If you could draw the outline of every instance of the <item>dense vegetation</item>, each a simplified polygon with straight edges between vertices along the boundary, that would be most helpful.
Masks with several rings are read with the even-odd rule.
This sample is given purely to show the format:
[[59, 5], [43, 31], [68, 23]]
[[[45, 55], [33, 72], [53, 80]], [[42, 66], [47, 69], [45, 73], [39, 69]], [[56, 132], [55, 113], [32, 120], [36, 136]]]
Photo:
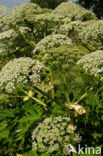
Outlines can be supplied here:
[[[46, 8], [42, 8], [38, 5], [30, 2], [31, 3], [25, 3], [15, 7], [9, 14], [6, 14], [6, 8], [2, 6], [0, 8], [0, 155], [3, 156], [66, 156], [64, 155], [82, 156], [82, 154], [70, 153], [70, 147], [67, 145], [71, 144], [78, 152], [78, 143], [83, 147], [87, 144], [87, 147], [103, 147], [103, 75], [103, 21], [98, 19], [94, 13], [72, 2], [64, 2], [57, 6], [54, 10]], [[90, 155], [95, 155], [92, 150]], [[88, 156], [88, 154], [83, 154], [84, 155]]]

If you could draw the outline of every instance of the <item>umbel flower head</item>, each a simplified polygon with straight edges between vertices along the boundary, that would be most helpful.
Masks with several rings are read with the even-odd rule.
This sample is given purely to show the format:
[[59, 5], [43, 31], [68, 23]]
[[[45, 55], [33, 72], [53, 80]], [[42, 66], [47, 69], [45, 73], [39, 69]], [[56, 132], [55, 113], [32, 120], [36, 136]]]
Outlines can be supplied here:
[[[4, 57], [10, 57], [11, 52], [12, 53], [16, 54], [15, 52], [19, 51], [18, 50], [18, 49], [20, 50], [25, 47], [31, 47], [30, 45], [26, 44], [26, 42], [24, 38], [23, 37], [24, 35], [26, 39], [28, 36], [28, 40], [31, 40], [32, 36], [32, 33], [30, 33], [30, 28], [26, 27], [22, 27], [24, 26], [18, 28], [19, 33], [18, 33], [12, 29], [5, 31], [1, 32], [0, 35], [0, 53], [5, 54], [7, 55]], [[25, 51], [24, 49], [23, 51], [24, 54], [25, 52], [24, 56], [30, 56], [30, 53], [29, 54], [28, 50], [30, 51], [30, 49], [29, 48], [25, 48]], [[21, 55], [19, 52], [21, 51], [18, 52], [18, 57], [22, 56]], [[27, 53], [28, 51], [28, 55]]]
[[24, 18], [25, 18], [30, 15], [32, 14], [32, 16], [36, 9], [37, 10], [41, 8], [36, 4], [32, 3], [27, 2], [29, 3], [26, 3], [19, 5], [14, 8], [13, 9], [10, 13], [10, 14], [7, 15], [2, 18], [2, 22], [4, 26], [7, 25], [11, 24], [14, 25], [18, 23], [18, 24], [23, 23]]
[[[67, 154], [69, 150], [69, 146], [66, 150], [65, 148], [66, 144], [67, 146], [69, 142], [70, 144], [70, 138], [71, 140], [70, 134], [76, 129], [71, 126], [67, 126], [70, 124], [70, 118], [58, 117], [50, 117], [52, 118], [47, 118], [35, 128], [32, 134], [32, 147], [34, 150], [38, 149], [40, 151], [46, 151], [46, 152], [51, 154], [52, 153], [56, 151], [62, 150], [62, 154], [63, 152], [66, 156], [66, 152]], [[75, 134], [75, 141], [78, 142], [81, 140], [80, 137], [79, 138], [77, 134]]]
[[10, 29], [10, 30], [2, 32], [1, 34], [0, 32], [0, 40], [9, 39], [17, 36], [16, 35], [16, 34], [14, 30], [12, 29]]
[[40, 76], [39, 74], [44, 67], [44, 65], [38, 61], [36, 60], [34, 60], [28, 57], [23, 57], [19, 58], [16, 58], [7, 63], [2, 69], [0, 73], [0, 87], [1, 87], [7, 91], [5, 92], [12, 93], [16, 86], [17, 85], [22, 85], [29, 82], [35, 83], [40, 82]]
[[34, 50], [34, 54], [38, 51], [44, 51], [50, 49], [54, 47], [59, 47], [59, 46], [64, 44], [71, 45], [71, 41], [66, 35], [56, 34], [51, 34], [53, 35], [49, 35], [47, 36], [39, 42]]
[[[2, 41], [6, 40], [6, 41], [11, 39], [12, 40], [17, 37], [19, 36], [13, 29], [9, 29], [11, 30], [4, 31], [0, 33], [0, 41], [1, 41], [4, 40]], [[27, 33], [30, 29], [27, 27], [22, 27], [24, 26], [20, 27], [19, 26], [19, 31], [24, 34], [28, 34]]]
[[60, 16], [61, 14], [62, 18], [62, 19], [66, 17], [70, 18], [72, 20], [82, 20], [85, 15], [88, 14], [88, 19], [92, 19], [96, 18], [95, 14], [90, 11], [89, 11], [77, 4], [73, 2], [67, 1], [69, 2], [64, 2], [62, 3], [58, 6], [57, 7], [54, 11], [54, 12], [52, 13], [57, 14]]
[[73, 36], [73, 32], [76, 31], [78, 33], [80, 33], [82, 30], [84, 28], [90, 24], [92, 22], [83, 22], [79, 20], [75, 21], [73, 21], [69, 23], [66, 23], [62, 25], [61, 26], [57, 31], [57, 32], [61, 34], [66, 34], [67, 33], [69, 37], [72, 33]]
[[87, 26], [88, 27], [84, 27], [79, 34], [79, 38], [87, 43], [92, 46], [95, 47], [95, 50], [101, 49], [102, 46], [103, 48], [103, 20], [98, 20], [96, 21], [95, 21]]
[[77, 65], [80, 65], [86, 72], [90, 72], [90, 74], [95, 75], [95, 76], [99, 74], [101, 74], [102, 76], [103, 70], [103, 51], [102, 50], [98, 50], [94, 52], [93, 52], [82, 57], [77, 63]]
[[[20, 13], [21, 14], [28, 11], [29, 10], [30, 12], [30, 8], [33, 12], [33, 9], [39, 9], [41, 7], [39, 6], [38, 5], [33, 3], [27, 2], [28, 3], [24, 3], [19, 5], [14, 8], [13, 7], [12, 13], [15, 13], [13, 14], [17, 13], [18, 15]], [[18, 14], [18, 10], [19, 12]]]

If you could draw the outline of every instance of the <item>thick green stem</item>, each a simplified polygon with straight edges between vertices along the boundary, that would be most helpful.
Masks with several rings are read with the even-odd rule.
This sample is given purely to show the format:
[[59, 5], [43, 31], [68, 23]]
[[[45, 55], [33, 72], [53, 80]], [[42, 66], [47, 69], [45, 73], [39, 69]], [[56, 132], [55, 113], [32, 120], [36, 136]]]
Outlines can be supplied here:
[[[47, 109], [47, 105], [41, 101], [36, 98], [32, 96], [30, 98], [32, 99], [41, 105], [44, 106], [45, 109]], [[22, 90], [28, 97], [28, 93], [22, 89]]]
[[[55, 99], [55, 90], [53, 82], [52, 72], [50, 72], [50, 84], [49, 82], [52, 92], [52, 99]], [[55, 104], [55, 101], [53, 101], [53, 104]]]

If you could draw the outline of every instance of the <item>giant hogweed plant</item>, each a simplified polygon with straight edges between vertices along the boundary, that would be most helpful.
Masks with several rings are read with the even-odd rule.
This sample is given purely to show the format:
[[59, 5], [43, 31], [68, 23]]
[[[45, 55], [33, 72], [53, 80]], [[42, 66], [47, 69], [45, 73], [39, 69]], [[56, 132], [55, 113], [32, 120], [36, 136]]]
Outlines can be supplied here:
[[[44, 150], [45, 151], [39, 151], [39, 148], [37, 144], [36, 149], [37, 150], [32, 149], [32, 144], [34, 140], [33, 138], [33, 141], [31, 137], [33, 134], [33, 130], [35, 133], [35, 128], [43, 121], [44, 121], [48, 118], [63, 117], [70, 118], [70, 122], [66, 125], [69, 130], [70, 139], [65, 143], [72, 143], [75, 148], [77, 144], [75, 139], [76, 139], [75, 135], [77, 132], [82, 136], [84, 140], [83, 140], [82, 144], [87, 143], [88, 138], [86, 138], [87, 133], [85, 131], [88, 125], [94, 126], [93, 122], [94, 122], [95, 119], [98, 123], [97, 126], [95, 125], [93, 133], [91, 129], [90, 139], [92, 137], [93, 141], [92, 140], [91, 145], [96, 139], [97, 144], [98, 143], [97, 139], [101, 138], [99, 130], [97, 134], [97, 130], [98, 126], [101, 127], [101, 123], [102, 119], [98, 114], [101, 108], [99, 108], [101, 105], [100, 100], [102, 103], [101, 98], [99, 101], [95, 101], [95, 98], [99, 98], [100, 93], [102, 93], [102, 88], [97, 91], [97, 87], [101, 86], [99, 84], [95, 86], [89, 85], [93, 87], [91, 89], [89, 86], [85, 92], [76, 96], [72, 97], [70, 92], [68, 92], [67, 87], [67, 83], [64, 76], [64, 80], [63, 82], [66, 88], [64, 93], [65, 95], [65, 101], [63, 104], [57, 96], [56, 92], [52, 73], [50, 73], [50, 76], [48, 80], [48, 85], [47, 85], [47, 81], [45, 81], [47, 86], [46, 87], [44, 83], [41, 85], [35, 85], [27, 86], [16, 88], [12, 94], [1, 94], [0, 99], [0, 114], [1, 120], [0, 118], [1, 124], [0, 129], [1, 143], [2, 141], [1, 147], [3, 147], [1, 151], [1, 153], [5, 152], [5, 155], [10, 155], [20, 153], [18, 154], [28, 151], [33, 150], [31, 152], [27, 152], [28, 154], [33, 152], [36, 155], [40, 155], [44, 153], [46, 154], [48, 153]], [[59, 151], [59, 155], [63, 152], [61, 147], [58, 147], [58, 145], [53, 144], [53, 145], [57, 150], [55, 151], [53, 150], [51, 154], [55, 153], [56, 155]], [[90, 106], [94, 99], [95, 103], [98, 102], [98, 106], [95, 105], [96, 109], [96, 111], [93, 106], [95, 104], [93, 103], [92, 107]], [[95, 118], [94, 118], [92, 113], [90, 112], [89, 107], [94, 112]], [[63, 148], [65, 152], [69, 150], [67, 146]], [[46, 132], [48, 135], [53, 129], [53, 128]], [[80, 125], [85, 125], [85, 130], [82, 129], [84, 128]], [[39, 128], [38, 130], [38, 134], [37, 139], [39, 136]], [[99, 119], [99, 120], [96, 119], [97, 115]], [[45, 144], [45, 149], [47, 149], [46, 145]], [[91, 102], [89, 104], [89, 102], [91, 98]], [[41, 134], [45, 136], [45, 133]], [[91, 118], [88, 120], [89, 116]], [[43, 128], [43, 125], [40, 127]], [[50, 124], [54, 124], [52, 123], [50, 122]], [[65, 133], [67, 135], [66, 130]], [[50, 155], [50, 153], [47, 154]], [[75, 155], [75, 153], [72, 154]], [[87, 83], [87, 78], [86, 81]], [[102, 114], [102, 109], [101, 112]]]
[[[69, 114], [68, 115], [70, 116], [71, 120], [71, 122], [69, 126], [68, 125], [68, 129], [73, 130], [75, 129], [75, 125], [78, 120], [77, 121], [77, 116], [80, 115], [87, 113], [86, 112], [86, 111], [82, 106], [77, 103], [81, 102], [87, 95], [88, 97], [88, 93], [91, 93], [92, 89], [91, 87], [88, 91], [89, 92], [85, 92], [78, 100], [74, 99], [73, 100], [72, 102], [69, 97], [67, 92], [65, 93], [67, 97], [67, 104], [65, 106], [67, 107], [67, 111]], [[71, 133], [72, 143], [72, 144], [76, 146], [75, 141], [75, 134], [72, 130], [73, 133]], [[31, 93], [29, 92], [27, 97], [23, 99], [28, 100], [30, 98], [29, 94]], [[54, 106], [55, 108], [58, 103], [56, 103], [56, 100]], [[35, 145], [35, 149], [36, 147], [38, 145]], [[72, 154], [75, 155], [75, 153]], [[26, 94], [27, 96], [27, 93]]]
[[[76, 146], [75, 137], [75, 120], [79, 114], [80, 115], [81, 115], [85, 113], [85, 109], [81, 106], [78, 104], [87, 94], [85, 93], [80, 99], [75, 101], [75, 102], [70, 100], [68, 95], [65, 92], [67, 99], [67, 104], [64, 104], [65, 107], [63, 113], [61, 113], [61, 106], [59, 109], [59, 101], [56, 100], [55, 93], [53, 89], [53, 81], [52, 83], [50, 78], [50, 85], [52, 93], [52, 96], [49, 95], [42, 90], [36, 86], [27, 88], [20, 88], [14, 92], [14, 95], [5, 96], [5, 104], [9, 102], [7, 101], [11, 98], [15, 100], [16, 98], [16, 103], [19, 102], [16, 106], [10, 105], [9, 106], [5, 105], [5, 109], [4, 110], [2, 105], [1, 109], [2, 107], [2, 113], [4, 113], [3, 111], [5, 110], [9, 109], [8, 113], [2, 118], [1, 119], [2, 122], [1, 127], [2, 127], [1, 131], [2, 137], [4, 137], [8, 143], [8, 148], [12, 143], [13, 145], [11, 149], [10, 147], [11, 153], [15, 151], [15, 147], [19, 149], [15, 152], [21, 153], [20, 152], [22, 153], [24, 149], [26, 150], [30, 150], [31, 148], [31, 138], [30, 136], [32, 131], [39, 121], [41, 121], [45, 118], [50, 117], [60, 116], [61, 115], [65, 117], [70, 117], [70, 124], [67, 125], [68, 130], [71, 137], [72, 144]], [[53, 113], [53, 108], [54, 110], [56, 106], [58, 110], [58, 112], [57, 113]], [[37, 94], [39, 91], [41, 95], [42, 94], [41, 98], [38, 98]], [[9, 136], [11, 141], [7, 140], [8, 135]], [[12, 124], [8, 125], [11, 121]], [[5, 131], [4, 130], [4, 129], [8, 131], [8, 133]], [[4, 117], [5, 119], [6, 123], [4, 122]], [[69, 143], [70, 140], [66, 141]], [[2, 126], [3, 124], [4, 126], [3, 128]], [[49, 135], [49, 131], [48, 129], [48, 133]], [[3, 135], [6, 134], [7, 136]], [[9, 152], [7, 151], [6, 151], [7, 153]], [[75, 155], [74, 152], [73, 155]], [[9, 115], [10, 112], [10, 117]]]
[[[79, 100], [74, 103], [73, 103], [69, 101], [69, 102], [70, 103], [66, 104], [67, 110], [68, 113], [69, 111], [70, 119], [68, 117], [68, 114], [67, 116], [67, 120], [68, 118], [71, 122], [69, 122], [71, 123], [66, 125], [67, 129], [65, 133], [68, 133], [66, 134], [68, 138], [67, 140], [65, 140], [65, 137], [64, 140], [66, 141], [64, 145], [63, 147], [63, 151], [62, 152], [59, 146], [58, 147], [58, 143], [54, 145], [54, 148], [52, 144], [49, 145], [49, 149], [46, 148], [46, 145], [43, 145], [43, 149], [42, 146], [42, 144], [40, 147], [36, 144], [36, 142], [33, 142], [33, 145], [34, 149], [38, 149], [39, 153], [41, 151], [42, 152], [46, 150], [47, 150], [47, 153], [52, 153], [52, 152], [60, 150], [60, 151], [65, 154], [63, 155], [67, 155], [69, 151], [69, 149], [66, 145], [68, 144], [66, 143], [72, 142], [73, 145], [76, 146], [76, 143], [80, 140], [79, 136], [76, 136], [75, 131], [75, 120], [78, 115], [81, 115], [86, 113], [85, 109], [77, 103], [80, 101], [87, 95], [85, 93]], [[33, 96], [33, 94], [30, 90], [28, 94], [26, 93], [28, 92], [23, 91], [27, 94], [25, 95], [29, 95], [24, 98], [24, 100], [29, 100], [27, 99], [32, 98], [33, 100], [37, 100], [31, 96]], [[44, 136], [47, 135], [49, 141], [49, 136], [50, 130], [48, 130], [50, 129], [46, 130], [46, 134], [44, 134]], [[38, 135], [36, 134], [36, 130], [34, 130], [32, 138], [36, 139], [35, 138], [36, 136], [34, 135]], [[46, 104], [45, 106], [44, 104], [40, 102], [41, 106], [42, 104], [46, 110], [47, 109], [49, 108], [46, 108]], [[60, 136], [62, 132], [64, 135], [64, 132], [59, 131], [57, 132], [60, 133]], [[53, 103], [55, 106], [53, 107], [57, 107], [56, 106], [56, 102], [54, 99], [55, 103]], [[47, 118], [48, 122], [50, 119], [50, 122], [52, 118]], [[56, 123], [56, 119], [55, 117], [54, 119], [54, 123]], [[61, 117], [60, 122], [61, 120], [63, 125], [63, 123], [62, 119], [63, 120]], [[60, 139], [63, 139], [63, 137], [62, 135]], [[73, 153], [73, 156], [77, 155], [74, 153]], [[45, 124], [43, 126], [46, 124], [47, 126], [47, 124], [44, 120]], [[41, 149], [39, 152], [39, 148], [40, 148], [41, 148]], [[58, 120], [59, 120], [59, 116], [57, 119]], [[55, 136], [57, 135], [53, 136], [52, 137], [57, 137]], [[59, 127], [64, 126], [62, 125]], [[53, 141], [54, 138], [52, 138]], [[52, 122], [51, 125], [53, 124]], [[41, 128], [42, 130], [42, 125]], [[69, 137], [71, 138], [70, 140]], [[39, 135], [39, 133], [37, 134]], [[68, 136], [69, 134], [70, 136]], [[39, 137], [41, 136], [37, 136]], [[43, 130], [44, 132], [44, 129]], [[40, 133], [41, 135], [41, 132]], [[38, 138], [37, 139], [38, 141]], [[39, 141], [38, 142], [39, 144]]]
[[[82, 144], [88, 144], [88, 140], [90, 140], [89, 144], [94, 146], [102, 144], [103, 133], [102, 126], [102, 103], [103, 99], [102, 88], [102, 81], [96, 79], [95, 82], [93, 76], [86, 76], [86, 74], [81, 76], [75, 68], [75, 63], [82, 57], [77, 48], [72, 47], [71, 40], [66, 36], [67, 34], [58, 36], [49, 40], [48, 36], [56, 36], [52, 32], [57, 32], [56, 29], [63, 23], [59, 20], [62, 19], [62, 12], [64, 17], [69, 7], [70, 17], [71, 20], [80, 19], [85, 20], [87, 15], [86, 14], [90, 15], [94, 20], [95, 15], [78, 6], [71, 2], [70, 2], [59, 5], [61, 6], [54, 11], [53, 12], [50, 10], [45, 11], [35, 4], [29, 3], [19, 6], [9, 15], [2, 18], [6, 24], [5, 29], [11, 28], [13, 33], [9, 29], [0, 35], [3, 42], [0, 46], [0, 53], [8, 52], [9, 59], [3, 56], [4, 59], [11, 60], [2, 70], [1, 83], [5, 86], [4, 90], [0, 90], [0, 155], [10, 156], [19, 155], [37, 155], [58, 155], [62, 156], [67, 154], [69, 150], [68, 147], [68, 143], [72, 143], [75, 149], [80, 138], [77, 133], [82, 136]], [[35, 53], [34, 57], [36, 57], [52, 70], [45, 75], [47, 76], [39, 77], [38, 71], [32, 68], [35, 60], [28, 58], [30, 60], [25, 71], [25, 67], [26, 63], [23, 64], [21, 56], [25, 57], [26, 56], [32, 57], [32, 50], [35, 49]], [[33, 80], [36, 78], [41, 78], [39, 83], [33, 82], [36, 84], [30, 83], [23, 83], [25, 79], [29, 80], [33, 74]], [[12, 61], [10, 57], [16, 57], [13, 65], [16, 65], [15, 62], [18, 64], [17, 67], [10, 65]], [[74, 32], [74, 35], [78, 37], [77, 28]], [[8, 92], [9, 85], [11, 85], [12, 92]], [[78, 8], [72, 13], [73, 6]], [[64, 44], [64, 40], [68, 47], [64, 49]], [[70, 21], [67, 16], [64, 21], [66, 20]], [[83, 83], [82, 77], [86, 80]], [[9, 35], [14, 33], [14, 37], [12, 36]], [[23, 84], [24, 85], [18, 86], [18, 84]], [[7, 19], [11, 17], [11, 21]], [[40, 148], [40, 144], [42, 145], [42, 149]], [[56, 42], [58, 38], [60, 41]], [[62, 10], [60, 8], [64, 6]], [[59, 84], [58, 81], [62, 81]], [[77, 154], [73, 153], [73, 156]]]

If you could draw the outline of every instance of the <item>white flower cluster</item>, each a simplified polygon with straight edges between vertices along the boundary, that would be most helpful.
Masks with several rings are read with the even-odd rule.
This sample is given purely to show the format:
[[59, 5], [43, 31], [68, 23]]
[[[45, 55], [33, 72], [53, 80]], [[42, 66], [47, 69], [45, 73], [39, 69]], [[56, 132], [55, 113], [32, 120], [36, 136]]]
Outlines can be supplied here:
[[82, 57], [82, 59], [80, 59], [77, 63], [77, 65], [81, 65], [86, 72], [90, 72], [91, 74], [96, 76], [98, 74], [103, 74], [103, 51], [102, 50], [98, 50], [94, 52], [93, 52]]
[[[38, 149], [40, 151], [47, 151], [49, 153], [53, 153], [54, 151], [58, 151], [62, 149], [63, 149], [62, 153], [66, 153], [65, 148], [65, 147], [70, 141], [70, 134], [74, 132], [75, 129], [72, 126], [70, 127], [67, 126], [70, 125], [70, 118], [58, 117], [50, 117], [52, 118], [47, 118], [35, 128], [32, 134], [32, 147], [34, 150]], [[77, 139], [75, 138], [77, 142], [80, 141], [77, 137]], [[69, 152], [69, 148], [68, 146], [68, 150]], [[70, 130], [71, 128], [71, 132]], [[76, 134], [75, 136], [77, 136]]]
[[64, 44], [71, 45], [72, 44], [70, 39], [65, 35], [57, 34], [51, 34], [53, 35], [49, 35], [47, 36], [39, 42], [34, 50], [34, 55], [36, 52], [37, 51], [44, 51], [51, 48], [55, 47], [59, 47], [59, 46]]
[[[9, 29], [11, 30], [5, 31], [0, 33], [0, 40], [8, 39], [7, 40], [14, 38], [12, 37], [16, 38], [18, 35], [13, 29]], [[27, 33], [30, 29], [27, 27], [20, 27], [19, 30], [21, 33]]]
[[103, 20], [100, 20], [96, 21], [90, 24], [86, 27], [82, 29], [83, 30], [79, 33], [79, 37], [90, 45], [94, 47], [95, 47], [96, 50], [100, 48], [99, 47], [103, 46]]
[[69, 33], [73, 33], [73, 31], [76, 31], [77, 33], [81, 32], [82, 29], [86, 27], [86, 26], [90, 24], [90, 22], [82, 22], [79, 20], [75, 21], [73, 21], [69, 23], [63, 25], [56, 31], [59, 33], [64, 34], [68, 33], [69, 36]]
[[[12, 13], [17, 14], [23, 14], [27, 12], [29, 10], [33, 11], [33, 9], [39, 9], [40, 7], [36, 4], [29, 2], [25, 3], [19, 5], [14, 8], [13, 7]], [[19, 12], [18, 13], [18, 11], [19, 11]]]
[[33, 24], [36, 24], [34, 23], [39, 21], [39, 23], [41, 19], [42, 21], [46, 19], [49, 20], [51, 20], [51, 17], [53, 20], [52, 13], [51, 15], [52, 10], [44, 8], [36, 8], [38, 9], [34, 9], [28, 10], [25, 14], [25, 19]]
[[19, 31], [22, 33], [26, 33], [31, 30], [29, 29], [31, 28], [24, 26], [26, 27], [21, 26], [20, 28], [19, 26]]
[[[5, 31], [0, 33], [0, 53], [3, 53], [1, 54], [6, 53], [12, 51], [11, 46], [13, 46], [14, 44], [15, 41], [15, 44], [18, 42], [18, 39], [17, 42], [16, 41], [16, 40], [19, 36], [18, 32], [17, 34], [13, 29], [9, 29], [11, 30]], [[28, 34], [30, 30], [28, 27], [20, 27], [19, 30], [22, 34], [28, 35]]]
[[[17, 34], [13, 31], [15, 30], [10, 29], [12, 30], [5, 31], [0, 33], [0, 54], [2, 54], [7, 53], [9, 49], [8, 45], [11, 45], [12, 43], [10, 43], [12, 38], [13, 41], [17, 36]], [[9, 44], [7, 44], [8, 41]], [[13, 43], [13, 44], [14, 44], [15, 43]]]
[[35, 10], [37, 10], [41, 8], [37, 5], [33, 3], [28, 3], [30, 2], [26, 3], [16, 6], [11, 12], [11, 13], [6, 16], [5, 15], [2, 19], [2, 23], [4, 24], [5, 27], [5, 25], [14, 24], [14, 25], [18, 23], [21, 24], [19, 23], [23, 23], [24, 18], [29, 15], [32, 15], [32, 17], [35, 12]]
[[15, 30], [10, 29], [12, 30], [5, 31], [1, 33], [0, 34], [0, 40], [5, 39], [9, 39], [15, 36], [17, 34], [13, 31]]
[[60, 14], [63, 18], [67, 17], [71, 19], [72, 20], [81, 20], [82, 19], [84, 15], [89, 14], [90, 18], [91, 19], [92, 19], [96, 18], [94, 13], [92, 13], [92, 12], [85, 9], [79, 5], [73, 2], [69, 2], [71, 1], [67, 2], [64, 2], [62, 3], [58, 6], [57, 7], [54, 11], [54, 14], [58, 14], [60, 17]]
[[4, 66], [0, 72], [0, 87], [1, 87], [7, 91], [9, 93], [13, 93], [11, 92], [15, 89], [16, 85], [21, 85], [27, 83], [31, 81], [33, 83], [40, 82], [40, 78], [39, 73], [40, 73], [42, 68], [44, 68], [44, 65], [38, 61], [32, 59], [28, 57], [26, 58], [27, 57], [22, 57], [20, 58], [16, 58], [10, 61]]

